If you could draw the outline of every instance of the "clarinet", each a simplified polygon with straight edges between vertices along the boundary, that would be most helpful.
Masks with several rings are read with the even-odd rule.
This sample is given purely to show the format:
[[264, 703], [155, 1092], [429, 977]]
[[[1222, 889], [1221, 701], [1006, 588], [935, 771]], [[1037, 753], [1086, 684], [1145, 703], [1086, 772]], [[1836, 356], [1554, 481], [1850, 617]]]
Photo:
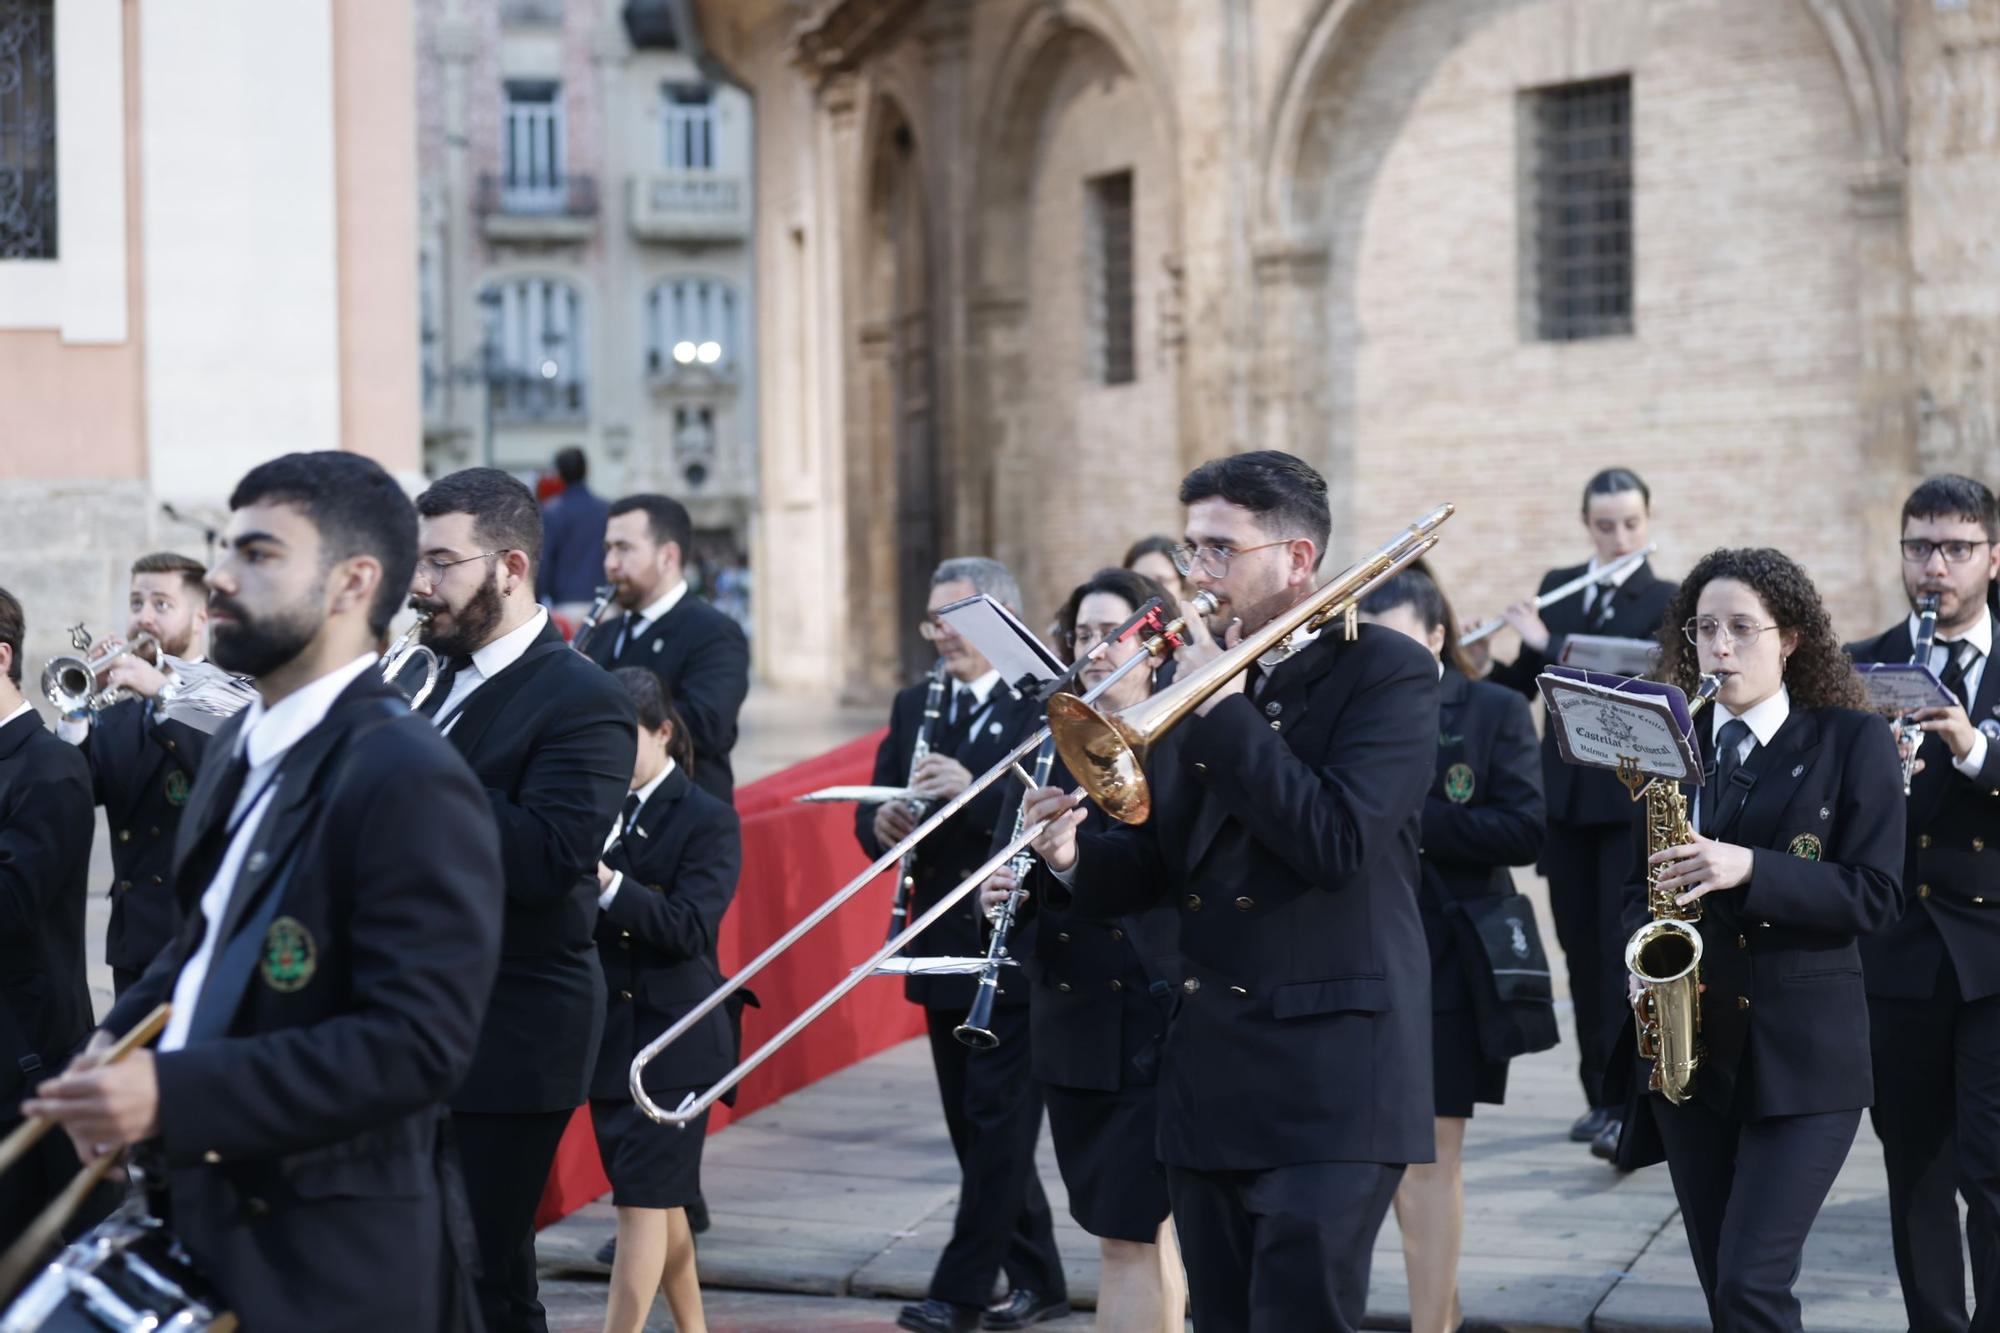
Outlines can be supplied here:
[[[979, 1050], [990, 1050], [998, 1045], [998, 1038], [991, 1029], [992, 1013], [997, 994], [1000, 968], [1008, 956], [1008, 943], [1026, 880], [1034, 865], [1034, 853], [1024, 846], [1008, 865], [1016, 880], [1016, 886], [992, 916], [993, 932], [972, 1005], [964, 1022], [954, 1030], [955, 1037], [964, 1044]], [[1048, 785], [1055, 755], [1054, 742], [1050, 739], [1043, 742], [1037, 757], [1034, 779], [1037, 788]], [[1017, 840], [1026, 827], [1026, 795], [1024, 791], [1015, 821], [1013, 836]]]
[[571, 645], [574, 650], [580, 653], [585, 651], [586, 641], [598, 626], [615, 593], [615, 585], [607, 583], [596, 588], [594, 592], [594, 600], [587, 614], [572, 636]]
[[[930, 752], [930, 740], [942, 709], [946, 671], [945, 663], [941, 659], [930, 671], [922, 719], [912, 751], [910, 782], [915, 783], [917, 767]], [[901, 858], [887, 939], [893, 939], [902, 932], [909, 919], [915, 888], [916, 850], [914, 846]], [[905, 801], [915, 817], [921, 820], [929, 804], [921, 797]]]
[[[1918, 601], [1919, 619], [1911, 663], [1928, 667], [1934, 642], [1940, 598], [1935, 594], [1927, 594]], [[1910, 796], [1917, 754], [1924, 736], [1921, 724], [1904, 719], [1897, 724], [1898, 737], [1909, 749], [1902, 761], [1903, 789], [1906, 797]]]

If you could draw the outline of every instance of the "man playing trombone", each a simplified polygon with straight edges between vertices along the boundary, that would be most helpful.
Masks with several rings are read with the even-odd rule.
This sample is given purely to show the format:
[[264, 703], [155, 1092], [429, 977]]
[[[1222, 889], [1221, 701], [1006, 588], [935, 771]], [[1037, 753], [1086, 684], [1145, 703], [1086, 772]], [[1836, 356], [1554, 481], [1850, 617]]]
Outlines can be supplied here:
[[104, 806], [112, 837], [113, 883], [105, 955], [113, 977], [114, 995], [122, 995], [179, 930], [180, 912], [167, 879], [180, 818], [207, 747], [210, 732], [170, 715], [161, 695], [196, 689], [214, 701], [212, 714], [232, 715], [255, 697], [247, 687], [217, 671], [182, 671], [181, 666], [202, 663], [208, 624], [206, 570], [200, 562], [175, 552], [155, 552], [136, 559], [130, 570], [130, 619], [124, 640], [109, 635], [91, 646], [93, 659], [147, 635], [156, 647], [156, 662], [130, 652], [115, 657], [104, 674], [105, 687], [125, 694], [107, 708], [67, 716], [58, 723], [58, 735], [80, 746], [89, 762], [96, 803]]
[[[1177, 908], [1182, 967], [1159, 1079], [1159, 1148], [1186, 1263], [1194, 1324], [1205, 1332], [1356, 1329], [1365, 1308], [1371, 1246], [1407, 1163], [1433, 1159], [1428, 951], [1416, 903], [1419, 813], [1432, 778], [1439, 704], [1438, 668], [1425, 650], [1393, 631], [1363, 624], [1354, 639], [1305, 629], [1214, 689], [1157, 755], [1149, 773], [1153, 807], [1147, 823], [1079, 836], [1082, 809], [1059, 817], [1034, 845], [1051, 874], [1037, 877], [1057, 903], [1067, 889], [1079, 910], [1103, 918], [1166, 902]], [[1181, 483], [1188, 524], [1176, 564], [1221, 602], [1211, 626], [1229, 646], [1308, 600], [1331, 529], [1325, 481], [1296, 457], [1269, 451], [1239, 455], [1200, 466]], [[1197, 680], [1221, 650], [1209, 636], [1181, 651], [1178, 682]], [[1063, 814], [1071, 798], [1048, 787], [1030, 796], [1028, 820]]]
[[[952, 1239], [938, 1261], [926, 1301], [902, 1309], [898, 1326], [924, 1333], [1021, 1328], [1068, 1312], [1066, 1285], [1053, 1234], [1053, 1216], [1033, 1164], [1043, 1108], [1030, 1070], [1026, 986], [1005, 968], [992, 1022], [998, 1045], [975, 1052], [953, 1035], [975, 997], [974, 975], [909, 976], [906, 997], [924, 1007], [939, 1092], [962, 1177]], [[947, 675], [936, 718], [925, 730], [925, 683], [902, 690], [893, 704], [889, 733], [878, 752], [873, 782], [880, 786], [909, 786], [927, 802], [949, 801], [1039, 725], [1040, 710], [1031, 699], [1016, 697], [982, 653], [935, 614], [939, 608], [981, 592], [1017, 612], [1021, 598], [1014, 578], [997, 560], [970, 556], [946, 561], [935, 570], [923, 634], [936, 645]], [[925, 911], [986, 860], [994, 827], [1002, 816], [1005, 793], [996, 783], [916, 848], [910, 921]], [[969, 957], [985, 953], [984, 925], [976, 895], [969, 895], [915, 941], [915, 955]], [[915, 827], [916, 817], [904, 801], [859, 806], [856, 837], [872, 859]], [[986, 1307], [998, 1272], [1007, 1275], [1010, 1296], [990, 1312]], [[921, 731], [929, 754], [911, 765]]]

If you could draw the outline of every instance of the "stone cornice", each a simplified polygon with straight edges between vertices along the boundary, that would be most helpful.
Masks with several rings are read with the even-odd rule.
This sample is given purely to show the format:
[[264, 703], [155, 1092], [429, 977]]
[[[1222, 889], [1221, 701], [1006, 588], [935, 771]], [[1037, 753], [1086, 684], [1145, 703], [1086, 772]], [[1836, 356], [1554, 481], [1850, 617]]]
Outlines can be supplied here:
[[799, 66], [822, 79], [853, 70], [873, 56], [889, 48], [926, 9], [925, 0], [821, 0], [792, 32], [792, 57]]

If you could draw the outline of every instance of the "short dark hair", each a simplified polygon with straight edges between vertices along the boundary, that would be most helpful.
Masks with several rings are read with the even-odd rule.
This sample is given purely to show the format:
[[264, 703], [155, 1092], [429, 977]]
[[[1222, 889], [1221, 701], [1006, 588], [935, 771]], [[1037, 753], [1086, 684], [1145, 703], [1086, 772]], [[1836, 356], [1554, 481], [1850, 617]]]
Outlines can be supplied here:
[[565, 446], [557, 452], [554, 459], [555, 470], [566, 486], [574, 486], [583, 482], [587, 474], [587, 458], [580, 446]]
[[1447, 664], [1469, 676], [1476, 675], [1458, 642], [1460, 635], [1455, 614], [1436, 577], [1424, 560], [1419, 559], [1382, 583], [1361, 600], [1358, 609], [1371, 615], [1379, 615], [1403, 606], [1410, 606], [1428, 631], [1442, 629], [1444, 633], [1443, 659]]
[[1152, 579], [1126, 568], [1106, 568], [1098, 571], [1087, 581], [1072, 591], [1057, 613], [1056, 628], [1066, 661], [1075, 661], [1074, 635], [1081, 602], [1091, 594], [1105, 593], [1121, 598], [1135, 612], [1153, 598], [1161, 598], [1168, 619], [1179, 610], [1163, 588]]
[[240, 480], [228, 500], [231, 511], [261, 502], [295, 506], [320, 533], [325, 565], [364, 554], [376, 557], [383, 575], [369, 610], [368, 628], [379, 639], [409, 595], [417, 549], [417, 515], [402, 487], [374, 459], [340, 450], [285, 454], [255, 467]]
[[1134, 542], [1126, 551], [1120, 565], [1129, 571], [1141, 557], [1150, 554], [1160, 554], [1172, 561], [1177, 542], [1170, 537], [1155, 534], [1144, 537]]
[[482, 546], [526, 552], [532, 567], [539, 564], [543, 542], [542, 512], [531, 490], [514, 476], [497, 468], [473, 467], [441, 477], [415, 499], [416, 512], [423, 517], [437, 517], [450, 514], [466, 514], [472, 516], [475, 538]]
[[131, 566], [130, 574], [179, 574], [189, 591], [199, 594], [206, 593], [206, 568], [200, 561], [176, 552], [156, 552], [140, 556]]
[[1990, 541], [2000, 537], [2000, 512], [1996, 512], [1996, 497], [1988, 487], [1974, 479], [1956, 474], [1941, 474], [1924, 479], [1910, 494], [1902, 507], [1901, 522], [1904, 527], [1913, 519], [1956, 518], [1980, 524]]
[[1579, 511], [1587, 515], [1589, 503], [1593, 496], [1607, 496], [1630, 492], [1640, 493], [1645, 511], [1650, 512], [1650, 489], [1635, 471], [1624, 467], [1611, 467], [1599, 471], [1590, 478], [1584, 487]]
[[668, 745], [669, 755], [692, 777], [694, 767], [692, 741], [675, 705], [671, 688], [663, 679], [645, 667], [622, 667], [612, 672], [613, 677], [624, 688], [634, 707], [638, 724], [643, 730], [656, 731], [666, 722], [672, 721], [673, 733]]
[[633, 512], [646, 513], [650, 533], [655, 544], [672, 542], [677, 545], [684, 565], [692, 561], [693, 526], [689, 512], [683, 504], [667, 496], [654, 493], [643, 493], [623, 497], [609, 506], [606, 517], [616, 517]]
[[22, 606], [18, 599], [4, 588], [0, 588], [0, 645], [11, 647], [12, 655], [8, 675], [17, 688], [22, 680], [22, 651], [25, 635], [25, 619]]
[[1178, 496], [1183, 506], [1214, 497], [1247, 509], [1257, 516], [1260, 525], [1274, 537], [1311, 539], [1315, 546], [1315, 569], [1325, 554], [1331, 526], [1327, 486], [1323, 477], [1304, 461], [1282, 451], [1262, 450], [1227, 456], [1201, 464], [1184, 478]]

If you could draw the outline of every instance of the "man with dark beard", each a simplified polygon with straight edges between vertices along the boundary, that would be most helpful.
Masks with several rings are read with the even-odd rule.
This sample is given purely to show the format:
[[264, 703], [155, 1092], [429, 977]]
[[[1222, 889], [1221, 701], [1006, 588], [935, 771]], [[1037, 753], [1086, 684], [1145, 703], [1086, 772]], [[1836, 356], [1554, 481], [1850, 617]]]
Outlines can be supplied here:
[[[453, 1279], [469, 1241], [450, 1227], [440, 1147], [444, 1100], [468, 1069], [500, 949], [499, 846], [487, 801], [463, 762], [380, 676], [376, 646], [407, 590], [415, 558], [416, 520], [399, 486], [379, 465], [356, 454], [328, 452], [286, 455], [251, 470], [232, 494], [224, 557], [209, 575], [213, 657], [221, 667], [253, 677], [259, 698], [217, 732], [179, 828], [172, 878], [187, 924], [116, 1005], [66, 1074], [42, 1083], [25, 1111], [55, 1117], [87, 1159], [141, 1143], [166, 1221], [246, 1328], [352, 1333], [469, 1327], [469, 1291]], [[108, 1043], [165, 1000], [174, 1010], [156, 1049], [103, 1065]]]
[[529, 489], [501, 470], [477, 467], [443, 477], [417, 498], [421, 534], [410, 605], [429, 616], [423, 639], [443, 659], [443, 670], [423, 709], [478, 774], [499, 829], [504, 869], [486, 887], [504, 913], [501, 965], [471, 1072], [451, 1100], [481, 1259], [480, 1302], [488, 1333], [547, 1329], [537, 1290], [532, 1220], [570, 1113], [587, 1098], [607, 1001], [595, 944], [599, 855], [627, 793], [637, 745], [634, 707], [618, 682], [570, 649], [534, 596], [535, 570], [542, 546], [541, 514]]
[[[175, 664], [201, 662], [208, 623], [206, 572], [201, 562], [171, 551], [142, 555], [130, 568], [130, 617], [124, 641], [150, 634], [164, 658], [156, 664], [130, 653], [116, 659], [105, 674], [104, 686], [125, 688], [129, 697], [99, 712], [61, 720], [57, 733], [80, 746], [90, 765], [95, 801], [104, 807], [112, 835], [113, 882], [105, 951], [116, 995], [122, 995], [180, 928], [180, 912], [167, 878], [179, 822], [213, 729], [190, 724], [166, 706], [178, 686], [197, 688], [220, 701], [210, 717], [245, 707], [255, 695], [225, 679], [181, 675]], [[93, 656], [121, 643], [109, 635], [92, 646]]]

